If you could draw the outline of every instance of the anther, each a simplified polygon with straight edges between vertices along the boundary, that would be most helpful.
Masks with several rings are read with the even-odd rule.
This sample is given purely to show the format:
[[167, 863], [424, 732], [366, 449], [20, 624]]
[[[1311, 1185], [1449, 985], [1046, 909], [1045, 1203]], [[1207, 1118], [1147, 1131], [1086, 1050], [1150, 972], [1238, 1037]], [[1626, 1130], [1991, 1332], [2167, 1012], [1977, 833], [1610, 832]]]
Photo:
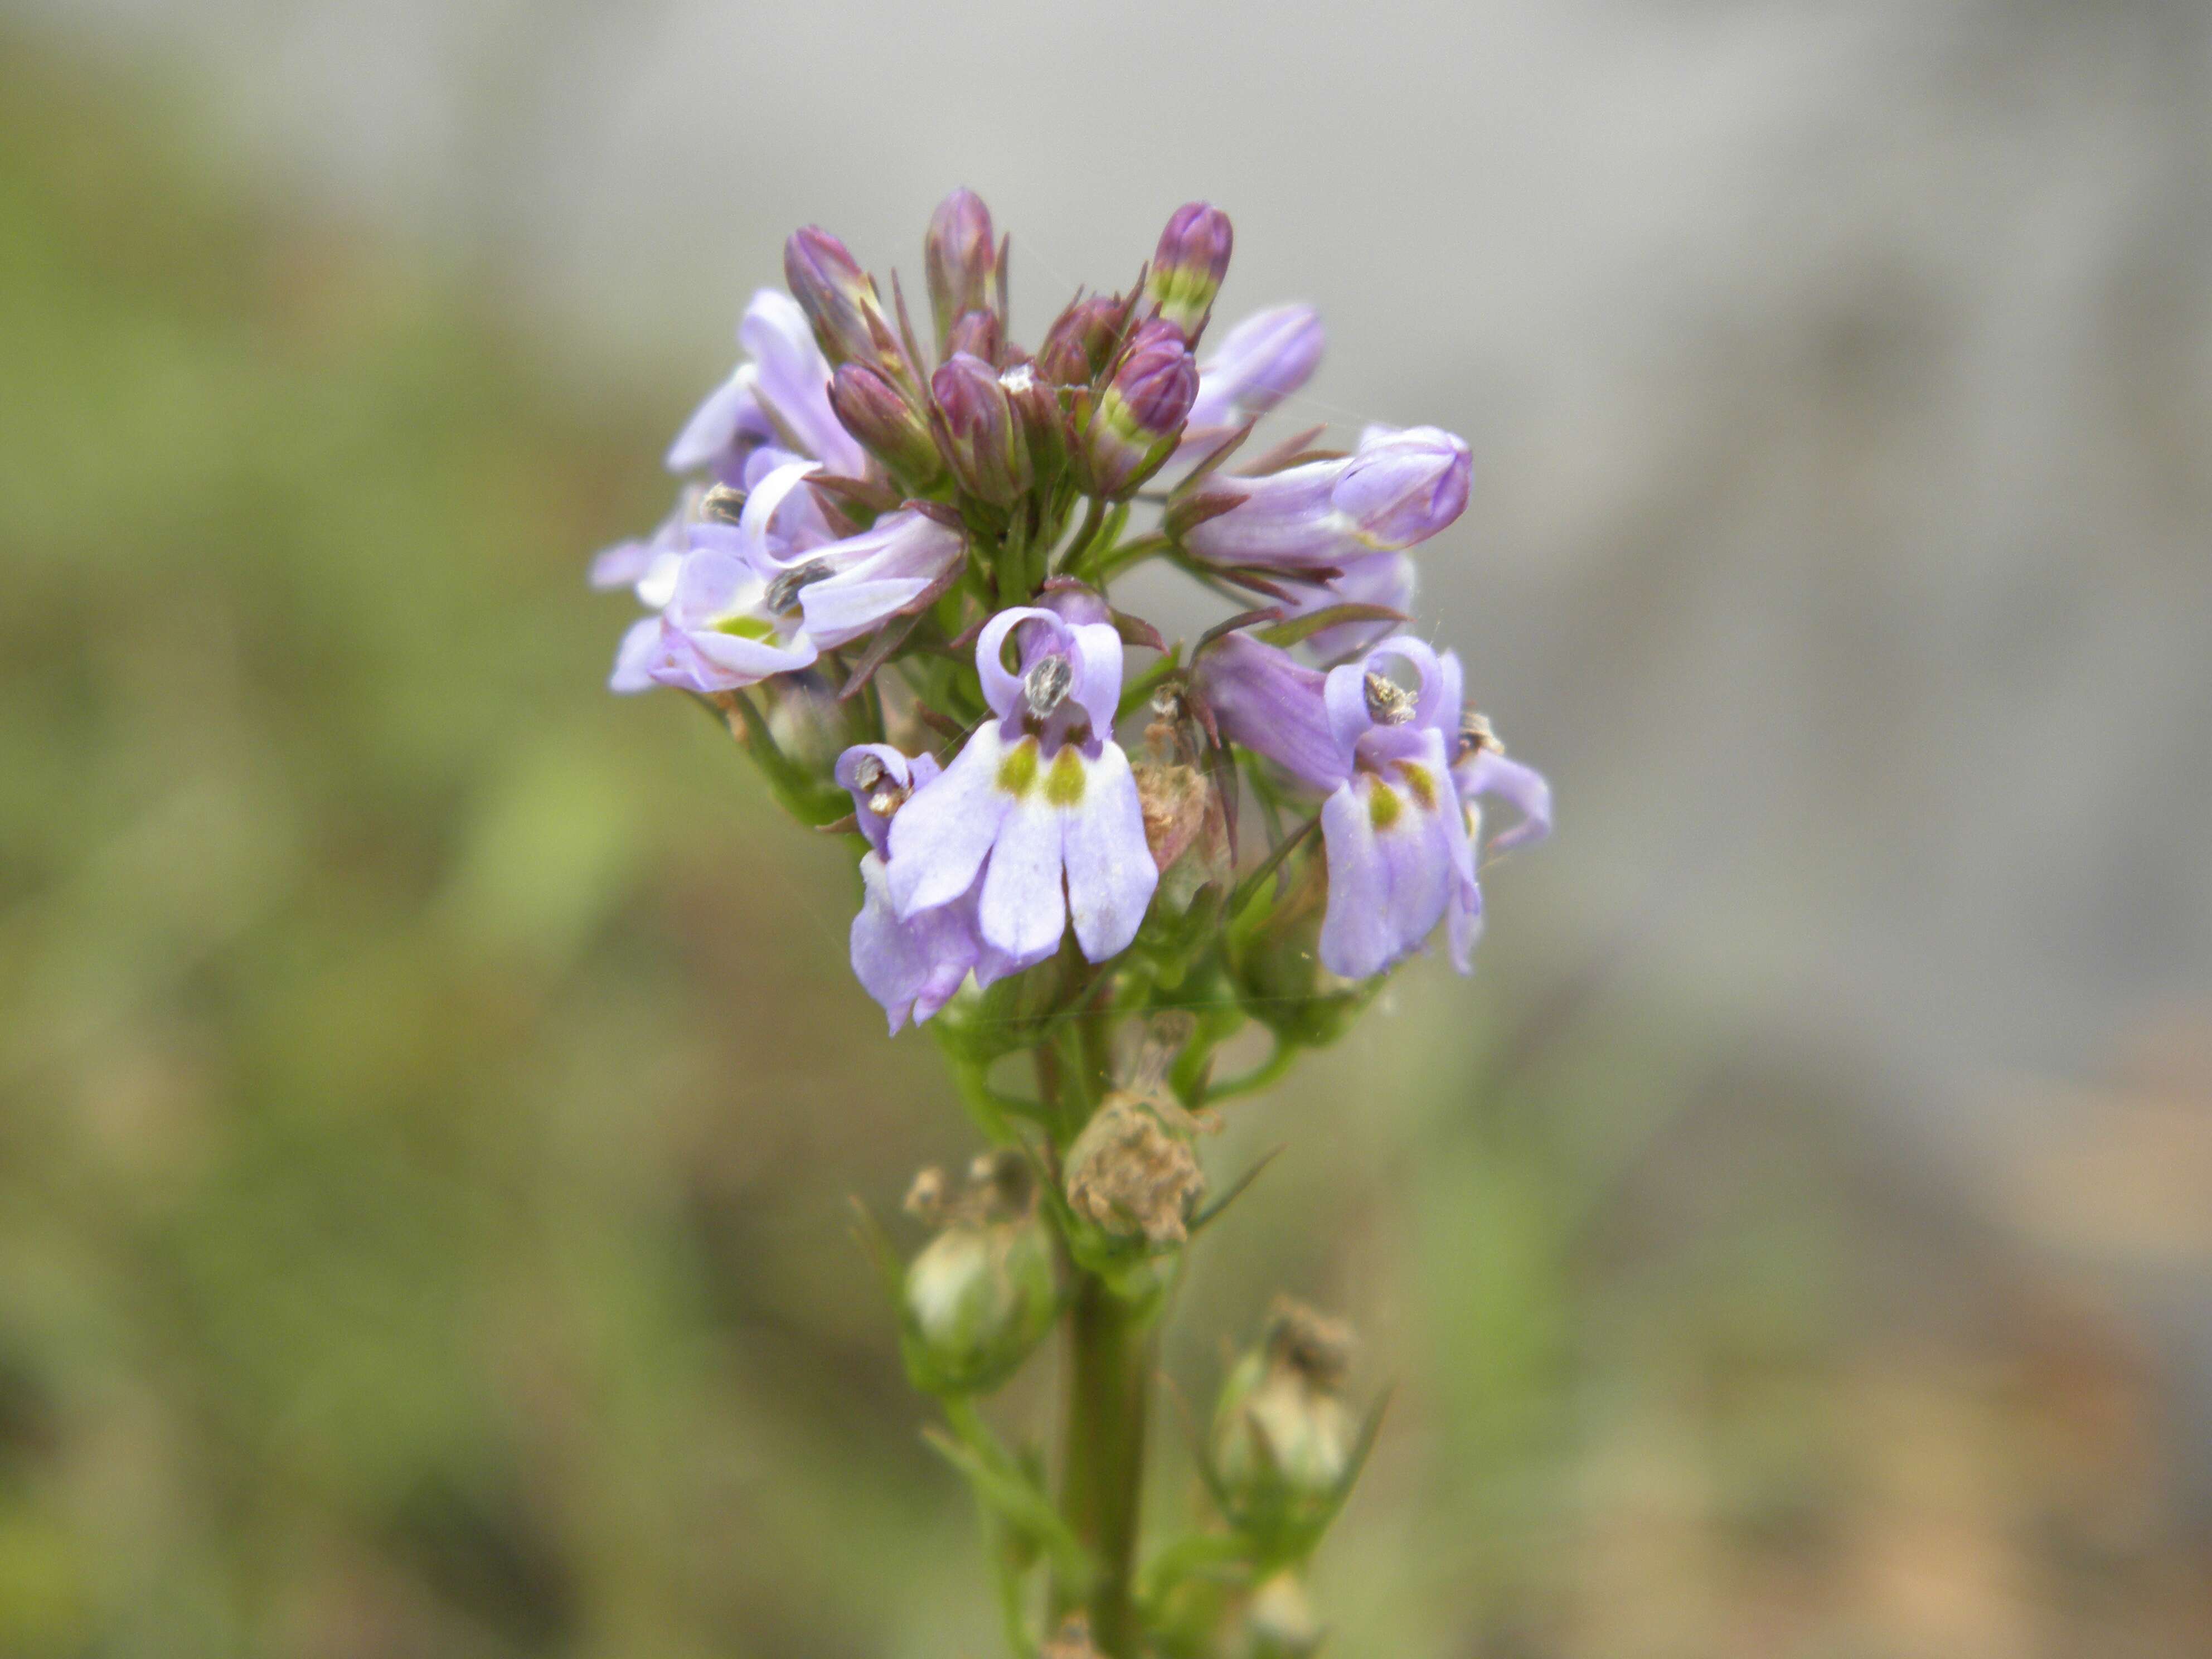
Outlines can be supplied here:
[[1413, 694], [1380, 674], [1370, 672], [1365, 675], [1364, 684], [1365, 702], [1370, 716], [1379, 724], [1391, 726], [1403, 725], [1413, 720], [1415, 710], [1415, 699]]
[[1052, 714], [1066, 698], [1073, 684], [1073, 667], [1065, 656], [1055, 653], [1041, 658], [1027, 671], [1023, 682], [1024, 697], [1030, 716], [1042, 720]]
[[769, 609], [778, 613], [788, 613], [796, 608], [801, 589], [835, 574], [826, 560], [817, 559], [786, 570], [777, 576], [768, 588], [765, 602]]
[[1486, 751], [1503, 754], [1504, 747], [1486, 716], [1479, 712], [1470, 709], [1464, 712], [1460, 726], [1458, 751], [1461, 757]]
[[705, 492], [699, 501], [698, 512], [701, 520], [708, 522], [735, 525], [739, 523], [747, 498], [747, 492], [742, 489], [718, 483]]

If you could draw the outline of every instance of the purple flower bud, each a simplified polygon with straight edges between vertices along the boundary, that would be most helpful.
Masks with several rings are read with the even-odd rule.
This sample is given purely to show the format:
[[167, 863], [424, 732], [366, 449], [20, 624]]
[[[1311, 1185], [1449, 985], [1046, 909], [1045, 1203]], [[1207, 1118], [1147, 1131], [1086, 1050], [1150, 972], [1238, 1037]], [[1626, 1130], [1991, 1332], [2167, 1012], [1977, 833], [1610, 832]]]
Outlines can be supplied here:
[[1074, 300], [1053, 323], [1037, 355], [1038, 369], [1048, 381], [1063, 386], [1089, 385], [1105, 369], [1118, 340], [1126, 307], [1122, 300], [1100, 295]]
[[1197, 389], [1196, 365], [1181, 331], [1171, 322], [1156, 319], [1143, 325], [1125, 346], [1107, 388], [1098, 397], [1082, 434], [1082, 452], [1090, 492], [1115, 499], [1127, 496], [1172, 455]]
[[992, 217], [987, 206], [975, 193], [964, 188], [954, 191], [937, 208], [925, 240], [926, 276], [940, 354], [946, 356], [964, 348], [952, 341], [955, 321], [969, 312], [998, 313], [1003, 304], [1002, 276]]
[[874, 368], [855, 362], [839, 368], [831, 381], [830, 401], [841, 423], [895, 474], [917, 486], [925, 485], [940, 473], [940, 462], [927, 421], [896, 386]]
[[[1472, 458], [1463, 440], [1434, 427], [1398, 430], [1370, 426], [1350, 458], [1309, 463], [1258, 478], [1214, 473], [1201, 480], [1170, 508], [1169, 530], [1193, 556], [1213, 563], [1298, 571], [1346, 567], [1369, 553], [1400, 550], [1437, 533], [1458, 518], [1467, 502]], [[1224, 511], [1209, 512], [1224, 501], [1235, 503]]]
[[1007, 392], [990, 364], [963, 352], [950, 358], [932, 377], [931, 388], [939, 414], [935, 429], [939, 446], [963, 488], [980, 499], [1001, 507], [1009, 504], [1030, 485], [1032, 471], [1023, 428], [1017, 421]]
[[985, 310], [971, 310], [962, 313], [954, 322], [946, 338], [946, 356], [965, 353], [993, 364], [999, 362], [1003, 345], [1003, 332], [996, 313]]
[[854, 361], [871, 363], [902, 379], [907, 366], [872, 279], [862, 271], [840, 239], [814, 226], [796, 231], [786, 242], [784, 266], [787, 286], [807, 316], [821, 349], [832, 366]]
[[1147, 278], [1146, 294], [1162, 318], [1174, 325], [1194, 342], [1204, 326], [1229, 264], [1234, 237], [1228, 216], [1204, 203], [1192, 203], [1176, 210], [1162, 233]]
[[1200, 391], [1189, 419], [1193, 428], [1231, 427], [1268, 411], [1309, 380], [1321, 360], [1325, 340], [1319, 314], [1310, 306], [1291, 304], [1263, 310], [1237, 323], [1201, 368]]

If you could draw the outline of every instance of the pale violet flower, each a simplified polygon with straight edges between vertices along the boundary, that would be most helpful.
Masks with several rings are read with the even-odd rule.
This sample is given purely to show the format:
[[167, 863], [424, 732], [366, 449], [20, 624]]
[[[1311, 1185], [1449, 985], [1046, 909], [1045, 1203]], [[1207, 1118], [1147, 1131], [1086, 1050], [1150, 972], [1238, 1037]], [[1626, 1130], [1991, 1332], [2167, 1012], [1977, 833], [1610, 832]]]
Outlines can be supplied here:
[[[1048, 608], [1014, 606], [992, 617], [978, 640], [976, 660], [984, 695], [996, 718], [980, 726], [946, 772], [913, 793], [891, 822], [887, 884], [896, 915], [907, 920], [959, 898], [980, 880], [977, 915], [981, 942], [1014, 959], [1036, 960], [1056, 948], [1070, 920], [1085, 957], [1095, 963], [1117, 954], [1134, 938], [1158, 882], [1130, 762], [1112, 735], [1122, 675], [1122, 642], [1111, 623], [1071, 623]], [[1000, 653], [1016, 628], [1021, 629], [1018, 672], [1007, 669]]]
[[1318, 367], [1325, 343], [1319, 314], [1310, 305], [1286, 304], [1267, 308], [1240, 320], [1200, 366], [1198, 392], [1188, 418], [1192, 433], [1209, 429], [1223, 435], [1243, 422], [1267, 413], [1304, 385]]
[[1461, 516], [1468, 499], [1472, 456], [1464, 440], [1435, 427], [1391, 429], [1370, 425], [1348, 458], [1309, 462], [1260, 477], [1212, 473], [1183, 492], [1169, 514], [1170, 526], [1188, 553], [1208, 563], [1293, 574], [1340, 568], [1370, 553], [1400, 551], [1437, 534]]
[[1478, 795], [1495, 794], [1516, 805], [1523, 821], [1494, 843], [1502, 848], [1536, 839], [1550, 829], [1549, 788], [1534, 770], [1505, 760], [1480, 719], [1465, 715], [1459, 659], [1406, 635], [1393, 636], [1326, 674], [1299, 664], [1286, 652], [1234, 633], [1211, 645], [1197, 663], [1197, 682], [1224, 734], [1328, 794], [1320, 811], [1330, 890], [1318, 948], [1324, 967], [1350, 979], [1378, 974], [1419, 948], [1439, 923], [1445, 923], [1454, 964], [1468, 972], [1482, 915], [1470, 805]]
[[832, 473], [858, 477], [866, 470], [866, 453], [838, 420], [830, 404], [830, 367], [816, 343], [811, 325], [798, 303], [781, 290], [764, 289], [754, 295], [738, 326], [738, 340], [750, 358], [700, 404], [666, 455], [669, 470], [683, 473], [707, 468], [722, 483], [749, 487], [748, 464], [758, 451], [773, 448], [819, 462]]
[[886, 872], [890, 830], [895, 817], [914, 793], [940, 775], [939, 763], [929, 755], [909, 757], [889, 744], [868, 744], [846, 749], [836, 765], [836, 779], [852, 796], [858, 826], [870, 845], [860, 865], [865, 890], [862, 908], [853, 922], [849, 941], [852, 966], [863, 988], [884, 1007], [893, 1035], [909, 1019], [918, 1024], [926, 1022], [955, 994], [972, 970], [983, 986], [1018, 965], [983, 945], [977, 930], [976, 895], [973, 887], [948, 903], [902, 919], [891, 904]]

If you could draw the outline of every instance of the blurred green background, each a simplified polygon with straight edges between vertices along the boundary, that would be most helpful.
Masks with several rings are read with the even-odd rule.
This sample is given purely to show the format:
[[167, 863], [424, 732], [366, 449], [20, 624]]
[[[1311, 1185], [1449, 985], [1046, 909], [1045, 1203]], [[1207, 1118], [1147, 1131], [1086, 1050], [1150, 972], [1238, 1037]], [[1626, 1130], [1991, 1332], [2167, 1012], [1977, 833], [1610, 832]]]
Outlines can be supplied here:
[[[995, 1650], [966, 1495], [927, 1451], [866, 1264], [845, 1232], [848, 1195], [888, 1212], [915, 1167], [969, 1150], [926, 1042], [890, 1042], [843, 964], [850, 855], [775, 816], [722, 732], [675, 698], [617, 702], [599, 684], [623, 611], [580, 584], [589, 550], [655, 519], [667, 492], [652, 459], [716, 358], [671, 386], [586, 388], [479, 270], [255, 177], [173, 79], [0, 24], [0, 1654], [13, 1658], [981, 1655]], [[1214, 1171], [1289, 1147], [1201, 1255], [1166, 1360], [1197, 1409], [1279, 1287], [1348, 1313], [1363, 1331], [1362, 1385], [1399, 1387], [1387, 1436], [1316, 1576], [1338, 1652], [1516, 1659], [2212, 1653], [2203, 1424], [2177, 1378], [2173, 1284], [2199, 1288], [2212, 1251], [2212, 1044], [2201, 1013], [2144, 1013], [2081, 1080], [1992, 1084], [2029, 1103], [2008, 1157], [1967, 1185], [1894, 1126], [1941, 1105], [1886, 1060], [1786, 1021], [1747, 1022], [1667, 943], [1680, 911], [1596, 897], [1559, 848], [1497, 872], [1483, 971], [1469, 987], [1425, 963], [1293, 1087], [1235, 1109]], [[1161, 1435], [1156, 1514], [1193, 1504], [1188, 1457]], [[1006, 1399], [1009, 1422], [1047, 1410], [1048, 1360]]]

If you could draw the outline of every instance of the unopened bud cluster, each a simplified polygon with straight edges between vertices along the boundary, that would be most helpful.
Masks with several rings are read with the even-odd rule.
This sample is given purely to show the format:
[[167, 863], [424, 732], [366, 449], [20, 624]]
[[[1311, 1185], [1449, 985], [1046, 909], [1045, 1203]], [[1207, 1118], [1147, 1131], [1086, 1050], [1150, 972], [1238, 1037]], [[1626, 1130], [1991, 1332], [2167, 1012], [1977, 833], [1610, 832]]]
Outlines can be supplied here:
[[[632, 590], [644, 610], [617, 649], [612, 689], [676, 688], [704, 703], [749, 751], [776, 799], [805, 823], [850, 836], [858, 866], [850, 962], [892, 1030], [929, 1024], [993, 1152], [963, 1182], [926, 1176], [910, 1206], [929, 1233], [894, 1270], [908, 1372], [944, 1404], [952, 1448], [1020, 1570], [1048, 1559], [1058, 1590], [1025, 1649], [1128, 1656], [1189, 1589], [1164, 1583], [1139, 1610], [1130, 1576], [1089, 1558], [1097, 1478], [1070, 1479], [1068, 1531], [1055, 1531], [1035, 1466], [992, 1444], [971, 1404], [1018, 1372], [1058, 1316], [1148, 1329], [1194, 1242], [1242, 1183], [1210, 1181], [1200, 1148], [1218, 1102], [1256, 1091], [1346, 1026], [1389, 973], [1437, 938], [1465, 972], [1483, 922], [1480, 861], [1549, 832], [1550, 790], [1469, 703], [1462, 661], [1413, 627], [1417, 549], [1456, 522], [1470, 500], [1469, 446], [1436, 425], [1367, 426], [1333, 444], [1289, 415], [1324, 355], [1322, 323], [1310, 306], [1277, 303], [1216, 326], [1235, 241], [1227, 215], [1203, 202], [1182, 207], [1116, 285], [1072, 294], [1032, 340], [1013, 327], [1007, 241], [979, 197], [957, 191], [929, 220], [917, 287], [874, 276], [837, 235], [808, 226], [785, 246], [785, 288], [757, 293], [737, 328], [742, 359], [686, 422], [667, 453], [678, 498], [659, 527], [599, 556], [593, 582]], [[1364, 1435], [1343, 1398], [1341, 1346], [1316, 1316], [1286, 1311], [1230, 1379], [1208, 1443], [1209, 1479], [1245, 1576], [1224, 1575], [1239, 1635], [1192, 1651], [1304, 1654], [1319, 1638], [1299, 1571], [1357, 1468]], [[1116, 603], [1116, 583], [1155, 561], [1184, 572], [1220, 600], [1221, 624], [1176, 642]]]

